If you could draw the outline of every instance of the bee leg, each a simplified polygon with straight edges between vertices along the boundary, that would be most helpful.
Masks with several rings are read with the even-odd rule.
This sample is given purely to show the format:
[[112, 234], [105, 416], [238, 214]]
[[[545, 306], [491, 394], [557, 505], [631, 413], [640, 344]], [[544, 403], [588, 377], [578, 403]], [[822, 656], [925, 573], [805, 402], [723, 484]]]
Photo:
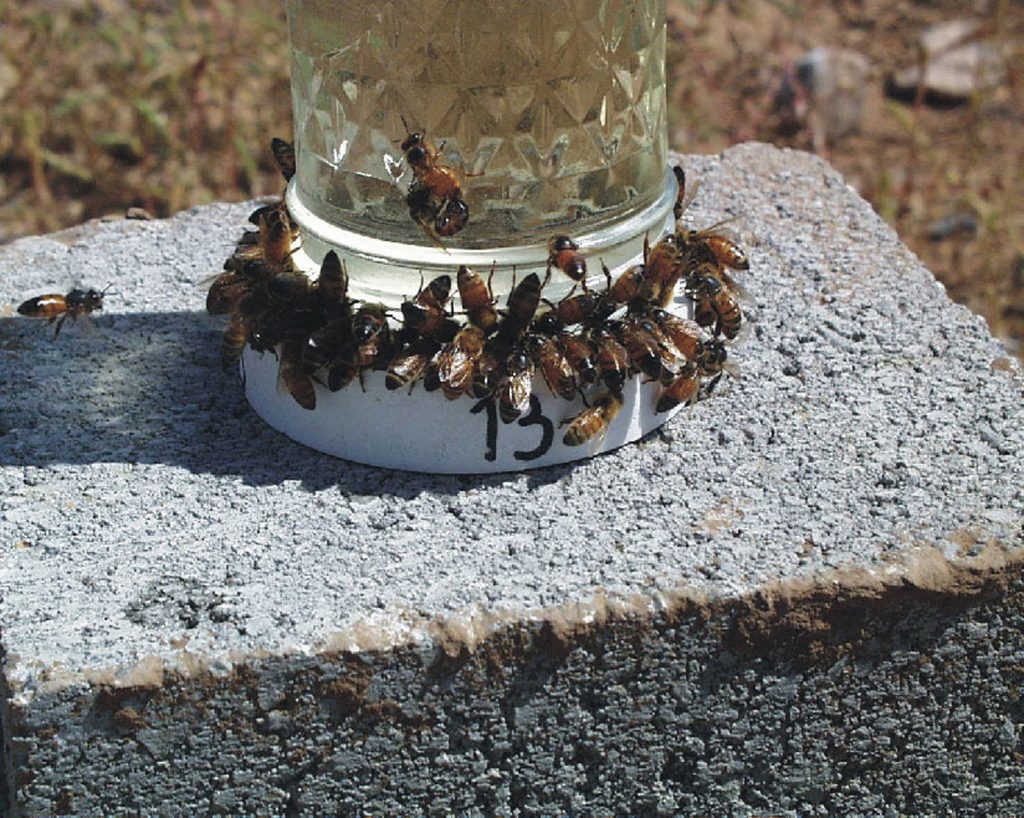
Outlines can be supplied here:
[[[59, 335], [63, 325], [69, 314], [70, 313], [66, 313], [62, 314], [57, 321], [54, 336], [55, 341]], [[52, 323], [56, 319], [52, 317], [48, 323]]]
[[439, 248], [447, 254], [449, 254], [449, 250], [443, 243], [429, 225], [422, 221], [419, 221], [420, 225], [430, 240]]

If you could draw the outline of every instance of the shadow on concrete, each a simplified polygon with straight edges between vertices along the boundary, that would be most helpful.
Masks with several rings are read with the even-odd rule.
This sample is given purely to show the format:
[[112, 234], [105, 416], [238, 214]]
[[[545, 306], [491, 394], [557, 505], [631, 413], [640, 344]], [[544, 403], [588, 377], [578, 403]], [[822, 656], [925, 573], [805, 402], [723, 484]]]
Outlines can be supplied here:
[[[495, 486], [524, 478], [515, 474], [462, 476], [413, 474], [353, 464], [310, 450], [268, 427], [249, 407], [238, 377], [220, 367], [219, 346], [223, 323], [199, 311], [98, 315], [91, 325], [66, 326], [58, 340], [44, 323], [20, 318], [0, 318], [0, 466], [45, 467], [53, 464], [156, 463], [181, 467], [192, 472], [239, 477], [248, 485], [272, 485], [294, 480], [311, 492], [332, 487], [356, 493], [413, 497], [423, 492], [454, 494], [468, 488]], [[530, 486], [557, 481], [571, 469], [567, 465], [525, 474]]]

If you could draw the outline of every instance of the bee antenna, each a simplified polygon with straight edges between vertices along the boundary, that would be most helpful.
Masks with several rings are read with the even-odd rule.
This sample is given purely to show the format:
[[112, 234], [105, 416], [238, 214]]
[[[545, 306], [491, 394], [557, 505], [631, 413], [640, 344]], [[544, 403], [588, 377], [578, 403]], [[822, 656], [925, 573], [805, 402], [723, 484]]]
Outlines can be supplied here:
[[411, 132], [409, 128], [406, 120], [404, 114], [400, 113], [399, 115], [407, 134]]

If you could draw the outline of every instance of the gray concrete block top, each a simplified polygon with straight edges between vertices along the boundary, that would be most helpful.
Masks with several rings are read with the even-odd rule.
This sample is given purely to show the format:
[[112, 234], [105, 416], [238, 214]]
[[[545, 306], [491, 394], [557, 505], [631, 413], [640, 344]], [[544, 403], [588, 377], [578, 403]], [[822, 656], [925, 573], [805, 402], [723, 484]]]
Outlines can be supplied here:
[[[749, 336], [732, 349], [743, 375], [639, 443], [581, 464], [489, 477], [429, 477], [358, 466], [313, 452], [269, 429], [248, 409], [238, 379], [218, 365], [219, 324], [205, 315], [200, 281], [219, 270], [252, 208], [251, 204], [202, 206], [168, 221], [108, 221], [0, 247], [0, 305], [79, 284], [113, 287], [93, 331], [67, 326], [56, 343], [45, 325], [16, 317], [0, 318], [0, 624], [11, 690], [26, 696], [40, 686], [203, 667], [214, 671], [251, 656], [341, 648], [381, 649], [438, 636], [475, 642], [497, 623], [558, 616], [591, 617], [606, 599], [650, 609], [682, 594], [713, 598], [740, 595], [825, 572], [878, 576], [928, 570], [950, 561], [984, 561], [1024, 546], [1024, 417], [1021, 372], [974, 314], [950, 303], [941, 287], [874, 212], [825, 163], [808, 155], [750, 144], [714, 157], [684, 157], [686, 169], [703, 187], [688, 216], [695, 227], [734, 217], [751, 253]], [[451, 418], [483, 443], [483, 422], [456, 401]]]

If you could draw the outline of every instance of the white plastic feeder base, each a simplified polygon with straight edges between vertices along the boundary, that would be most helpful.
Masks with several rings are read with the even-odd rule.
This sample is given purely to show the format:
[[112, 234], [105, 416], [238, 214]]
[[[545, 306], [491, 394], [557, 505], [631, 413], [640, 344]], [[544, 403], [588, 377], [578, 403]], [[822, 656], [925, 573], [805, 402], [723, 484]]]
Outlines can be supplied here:
[[[470, 474], [516, 471], [565, 463], [610, 451], [644, 436], [671, 418], [680, 407], [657, 415], [654, 409], [661, 387], [656, 383], [641, 383], [641, 376], [633, 376], [624, 387], [624, 404], [603, 435], [576, 447], [562, 443], [567, 426], [561, 425], [586, 408], [580, 399], [570, 402], [551, 395], [541, 377], [535, 378], [531, 411], [509, 424], [502, 422], [493, 402], [464, 397], [449, 401], [440, 390], [428, 393], [418, 383], [410, 395], [408, 389], [386, 390], [384, 372], [364, 373], [365, 392], [356, 380], [335, 393], [316, 383], [316, 407], [312, 410], [303, 409], [278, 380], [278, 360], [272, 353], [259, 353], [246, 346], [242, 361], [245, 392], [252, 407], [270, 426], [298, 442], [325, 453], [367, 465], [427, 473]], [[599, 387], [590, 394], [601, 394]]]

